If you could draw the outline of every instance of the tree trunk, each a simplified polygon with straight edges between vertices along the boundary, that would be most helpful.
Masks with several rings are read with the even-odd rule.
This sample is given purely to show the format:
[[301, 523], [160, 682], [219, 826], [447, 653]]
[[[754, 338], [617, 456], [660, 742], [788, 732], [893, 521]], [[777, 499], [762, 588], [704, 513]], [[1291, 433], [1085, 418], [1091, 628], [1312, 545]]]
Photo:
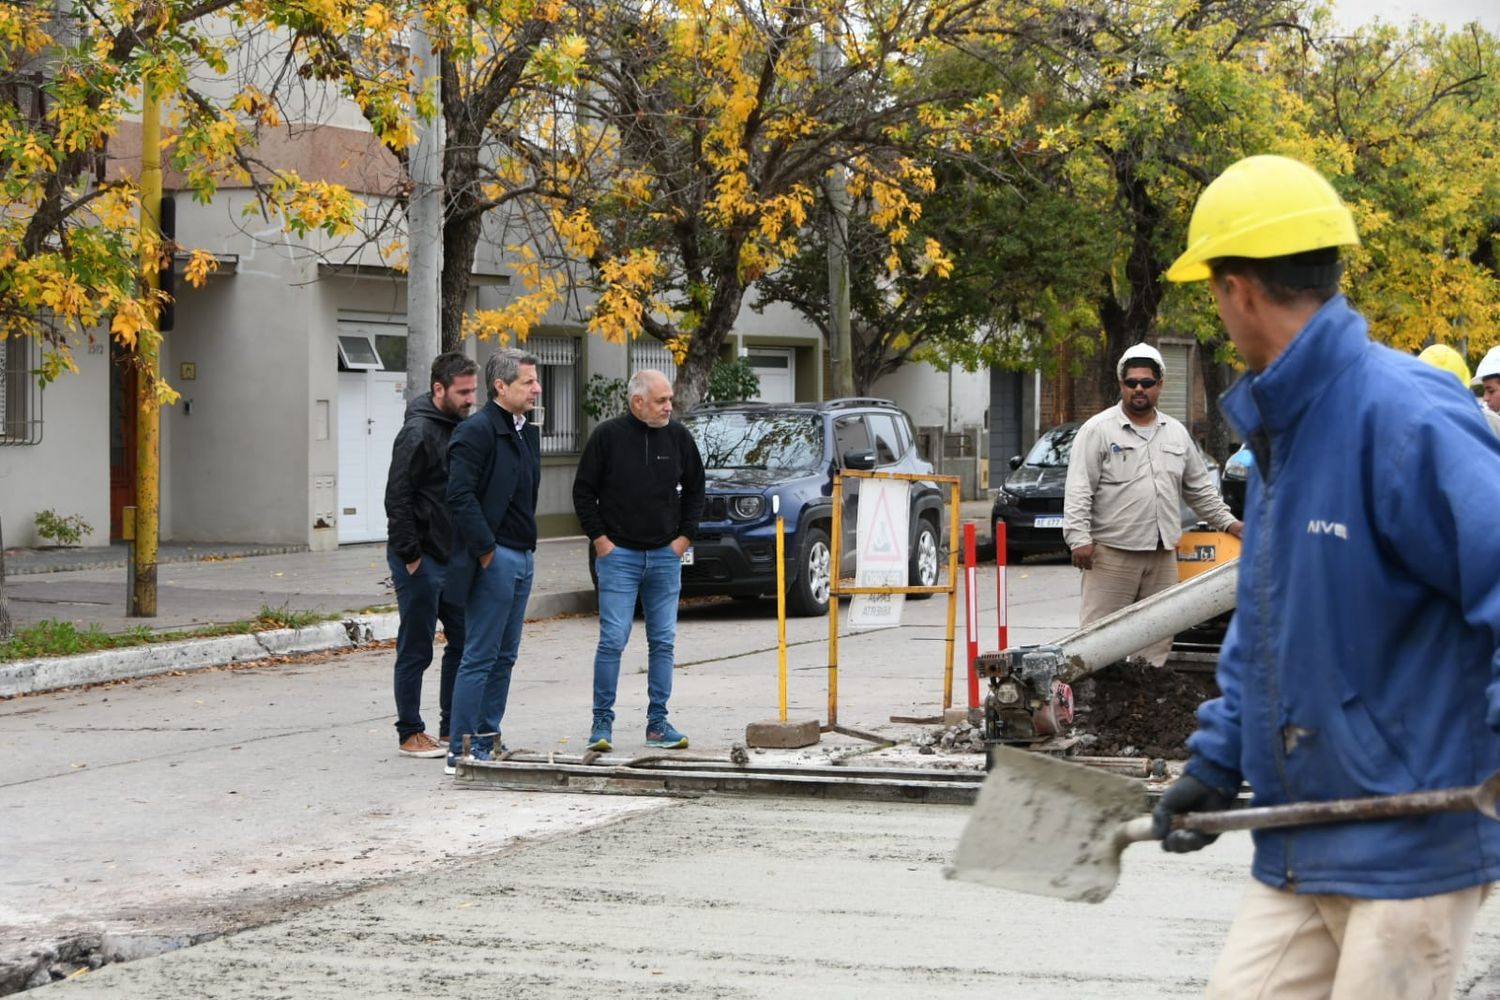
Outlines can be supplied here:
[[457, 218], [450, 214], [445, 220], [443, 228], [443, 255], [440, 298], [441, 336], [442, 350], [446, 352], [461, 349], [463, 340], [462, 322], [466, 307], [477, 244], [482, 234], [482, 215], [470, 214]]
[[1146, 182], [1135, 173], [1136, 157], [1130, 149], [1109, 152], [1116, 178], [1116, 196], [1127, 218], [1131, 241], [1124, 268], [1122, 300], [1107, 277], [1099, 312], [1106, 335], [1102, 369], [1096, 374], [1105, 399], [1113, 399], [1118, 393], [1117, 365], [1126, 348], [1145, 340], [1153, 328], [1163, 295], [1162, 276], [1164, 266], [1157, 256], [1154, 245], [1162, 220], [1162, 211], [1151, 198]]
[[[461, 349], [463, 336], [462, 324], [477, 246], [483, 230], [483, 211], [477, 207], [480, 170], [478, 156], [482, 135], [471, 115], [468, 103], [456, 100], [443, 108], [447, 137], [443, 155], [444, 215], [442, 230], [443, 254], [439, 299], [441, 347], [444, 352]], [[451, 73], [451, 66], [445, 62], [445, 69]]]
[[6, 575], [4, 554], [3, 529], [3, 524], [0, 524], [0, 639], [10, 638], [13, 634], [13, 626], [6, 593]]
[[715, 294], [699, 328], [690, 336], [686, 358], [679, 364], [674, 385], [675, 408], [684, 412], [695, 406], [705, 398], [713, 365], [719, 360], [722, 347], [739, 314], [744, 294], [744, 285], [732, 276], [720, 277]]
[[1215, 359], [1221, 340], [1217, 339], [1199, 345], [1199, 368], [1202, 375], [1205, 393], [1208, 402], [1206, 442], [1209, 454], [1222, 464], [1231, 453], [1234, 431], [1225, 418], [1218, 404], [1218, 399], [1237, 377], [1231, 366]]

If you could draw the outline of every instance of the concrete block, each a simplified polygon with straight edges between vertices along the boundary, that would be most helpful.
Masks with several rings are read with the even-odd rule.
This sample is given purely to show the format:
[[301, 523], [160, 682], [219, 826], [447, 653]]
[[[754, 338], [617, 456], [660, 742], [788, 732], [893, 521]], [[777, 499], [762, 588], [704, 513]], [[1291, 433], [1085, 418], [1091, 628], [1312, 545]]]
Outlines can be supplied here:
[[778, 719], [751, 723], [746, 728], [746, 743], [749, 747], [783, 749], [799, 748], [817, 744], [820, 739], [820, 726], [816, 719], [783, 721]]
[[951, 707], [944, 710], [943, 717], [943, 723], [945, 727], [952, 727], [967, 723], [978, 726], [983, 721], [982, 710], [978, 708], [958, 707]]

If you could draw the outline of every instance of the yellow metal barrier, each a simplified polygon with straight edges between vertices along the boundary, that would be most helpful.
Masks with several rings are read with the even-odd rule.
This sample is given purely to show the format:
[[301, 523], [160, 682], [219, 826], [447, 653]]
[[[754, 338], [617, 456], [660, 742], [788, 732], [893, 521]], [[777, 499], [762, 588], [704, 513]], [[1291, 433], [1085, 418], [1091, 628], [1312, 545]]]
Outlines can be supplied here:
[[787, 663], [785, 553], [784, 519], [779, 512], [779, 497], [774, 497], [773, 502], [777, 508], [776, 524], [777, 596], [778, 630], [779, 719], [783, 722], [787, 722]]
[[[948, 593], [945, 650], [943, 709], [952, 706], [953, 668], [956, 621], [956, 597], [958, 530], [960, 518], [960, 479], [955, 476], [849, 470], [834, 475], [832, 488], [833, 520], [830, 543], [831, 549], [829, 612], [828, 712], [827, 729], [848, 732], [852, 735], [867, 737], [864, 733], [840, 729], [837, 719], [838, 691], [838, 631], [839, 597], [843, 595]], [[843, 516], [843, 479], [879, 479], [945, 483], [949, 485], [949, 502], [950, 538], [947, 583], [943, 585], [921, 586], [842, 586], [841, 579]]]

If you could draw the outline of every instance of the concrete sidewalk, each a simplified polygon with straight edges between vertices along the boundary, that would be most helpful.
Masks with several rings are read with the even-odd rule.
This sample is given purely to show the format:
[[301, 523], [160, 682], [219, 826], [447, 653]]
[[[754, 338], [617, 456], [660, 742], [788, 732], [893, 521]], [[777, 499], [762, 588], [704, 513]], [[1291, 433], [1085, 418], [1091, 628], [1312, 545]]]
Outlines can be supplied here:
[[[127, 580], [124, 545], [72, 550], [13, 550], [6, 553], [7, 595], [13, 622], [19, 628], [50, 620], [69, 622], [82, 631], [94, 626], [112, 635], [143, 627], [159, 633], [252, 620], [266, 611], [315, 612], [340, 617], [318, 625], [215, 638], [162, 642], [85, 654], [0, 663], [0, 698], [75, 686], [356, 645], [393, 638], [399, 625], [384, 543], [345, 545], [332, 552], [267, 552], [267, 547], [224, 545], [164, 545], [158, 567], [158, 615], [153, 618], [131, 618], [126, 615]], [[595, 611], [597, 604], [588, 570], [586, 539], [575, 536], [540, 541], [528, 617], [535, 619]], [[962, 520], [975, 522], [980, 545], [989, 540], [989, 500], [964, 502]]]
[[[93, 557], [102, 565], [54, 572], [26, 572], [37, 561], [27, 552], [7, 556], [7, 570], [16, 564], [24, 568], [6, 584], [13, 619], [18, 628], [48, 619], [71, 622], [80, 629], [95, 626], [114, 634], [144, 625], [157, 632], [255, 619], [264, 608], [332, 614], [373, 609], [394, 609], [395, 601], [384, 543], [345, 545], [334, 551], [239, 555], [220, 547], [202, 547], [203, 556], [193, 561], [159, 562], [157, 616], [150, 619], [126, 616], [127, 575], [124, 564], [107, 565], [118, 547], [78, 551], [77, 560]], [[544, 539], [538, 547], [532, 605], [538, 616], [589, 610], [594, 606], [583, 537]]]

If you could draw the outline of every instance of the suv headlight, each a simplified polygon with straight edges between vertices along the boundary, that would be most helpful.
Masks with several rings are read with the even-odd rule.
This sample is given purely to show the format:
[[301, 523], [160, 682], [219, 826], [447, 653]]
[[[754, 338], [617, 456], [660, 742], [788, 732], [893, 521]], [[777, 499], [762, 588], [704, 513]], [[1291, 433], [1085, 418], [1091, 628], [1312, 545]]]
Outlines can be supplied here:
[[1004, 507], [1012, 507], [1016, 506], [1018, 499], [1016, 495], [1004, 489], [999, 489], [996, 494], [996, 500], [999, 506]]
[[760, 517], [765, 508], [764, 497], [757, 495], [737, 496], [730, 499], [729, 510], [731, 518], [738, 520], [749, 521]]

